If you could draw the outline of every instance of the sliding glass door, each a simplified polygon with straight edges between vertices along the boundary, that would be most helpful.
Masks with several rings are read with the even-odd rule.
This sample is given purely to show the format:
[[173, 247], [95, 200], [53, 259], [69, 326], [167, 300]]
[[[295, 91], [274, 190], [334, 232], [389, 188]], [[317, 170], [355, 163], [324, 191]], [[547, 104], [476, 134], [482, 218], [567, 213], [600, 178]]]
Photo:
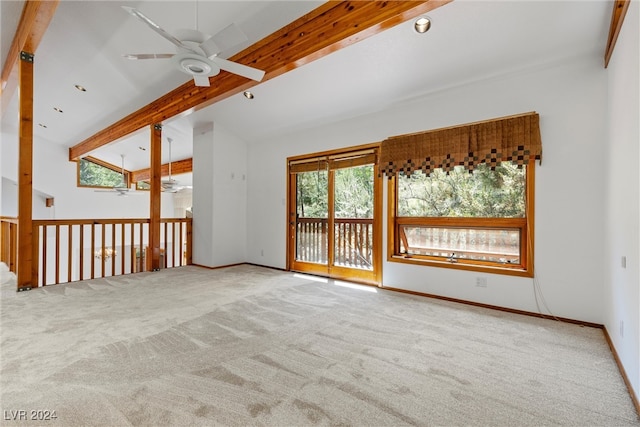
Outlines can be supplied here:
[[289, 160], [289, 266], [291, 270], [365, 282], [379, 284], [379, 246], [380, 232], [378, 223], [375, 219], [380, 211], [380, 184], [375, 171], [375, 148], [357, 150]]

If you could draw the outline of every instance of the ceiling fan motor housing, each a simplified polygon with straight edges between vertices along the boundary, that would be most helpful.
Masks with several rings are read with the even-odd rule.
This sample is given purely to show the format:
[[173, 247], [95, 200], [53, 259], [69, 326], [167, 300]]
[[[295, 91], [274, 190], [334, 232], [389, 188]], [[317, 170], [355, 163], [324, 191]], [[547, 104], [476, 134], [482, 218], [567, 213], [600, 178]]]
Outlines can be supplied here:
[[207, 58], [198, 56], [193, 54], [179, 54], [174, 56], [175, 60], [179, 66], [180, 70], [192, 76], [206, 76], [210, 77], [219, 74], [220, 68]]

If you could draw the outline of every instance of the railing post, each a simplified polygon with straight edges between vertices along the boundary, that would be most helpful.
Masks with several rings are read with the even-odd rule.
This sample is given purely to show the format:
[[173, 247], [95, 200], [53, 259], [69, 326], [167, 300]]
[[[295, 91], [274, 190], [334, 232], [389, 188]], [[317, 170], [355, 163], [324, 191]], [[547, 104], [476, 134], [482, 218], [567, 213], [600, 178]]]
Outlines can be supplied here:
[[191, 265], [192, 263], [192, 220], [193, 219], [189, 218], [188, 219], [186, 227], [186, 265]]
[[33, 126], [34, 58], [33, 53], [21, 51], [18, 68], [19, 72], [19, 138], [18, 171], [18, 239], [17, 280], [17, 291], [28, 290], [38, 285], [31, 283], [32, 270], [32, 191], [33, 167]]
[[161, 142], [162, 126], [158, 124], [151, 126], [150, 157], [150, 186], [150, 212], [149, 235], [149, 253], [147, 262], [151, 271], [159, 270], [160, 266], [160, 255], [161, 251], [160, 244], [160, 231], [161, 198], [160, 194], [161, 190]]

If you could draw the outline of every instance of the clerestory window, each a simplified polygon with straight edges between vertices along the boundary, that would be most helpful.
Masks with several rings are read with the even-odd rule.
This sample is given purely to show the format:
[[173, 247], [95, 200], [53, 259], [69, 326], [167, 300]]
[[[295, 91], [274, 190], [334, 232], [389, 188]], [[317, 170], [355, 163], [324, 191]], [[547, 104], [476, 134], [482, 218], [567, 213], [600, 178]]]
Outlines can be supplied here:
[[128, 187], [129, 183], [129, 173], [125, 170], [123, 175], [123, 169], [91, 157], [86, 157], [78, 160], [78, 187], [102, 187], [111, 188], [119, 186]]

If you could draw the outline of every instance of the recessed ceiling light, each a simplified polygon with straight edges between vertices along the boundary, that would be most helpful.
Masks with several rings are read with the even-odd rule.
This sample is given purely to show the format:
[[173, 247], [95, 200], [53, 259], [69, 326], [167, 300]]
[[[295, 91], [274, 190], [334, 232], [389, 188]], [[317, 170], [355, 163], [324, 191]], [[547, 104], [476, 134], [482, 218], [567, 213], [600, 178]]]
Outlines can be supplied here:
[[430, 29], [431, 25], [431, 21], [430, 18], [426, 17], [421, 17], [416, 20], [414, 24], [414, 28], [416, 32], [421, 34], [426, 32]]
[[86, 88], [85, 88], [82, 86], [78, 84], [77, 85], [76, 83], [75, 88], [79, 90], [79, 91], [86, 92]]
[[53, 108], [56, 112], [63, 113], [63, 109], [62, 111], [61, 109], [57, 107], [53, 107]]
[[47, 126], [41, 123], [40, 123], [37, 125], [43, 128], [47, 128]]
[[243, 95], [248, 99], [254, 99], [254, 94], [252, 92], [248, 91], [244, 91]]

